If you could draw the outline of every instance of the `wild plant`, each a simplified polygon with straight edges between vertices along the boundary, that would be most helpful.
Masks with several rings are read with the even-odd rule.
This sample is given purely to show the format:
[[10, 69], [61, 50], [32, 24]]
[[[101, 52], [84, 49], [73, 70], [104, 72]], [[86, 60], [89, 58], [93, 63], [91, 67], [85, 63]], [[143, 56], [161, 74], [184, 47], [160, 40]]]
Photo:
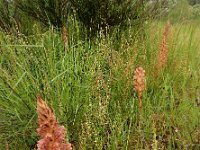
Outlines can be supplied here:
[[37, 144], [38, 150], [72, 150], [72, 146], [70, 143], [66, 143], [65, 138], [65, 130], [64, 126], [60, 126], [53, 112], [53, 111], [47, 104], [39, 95], [37, 98], [37, 105], [38, 123], [39, 127], [37, 130], [38, 135], [43, 139], [40, 139]]

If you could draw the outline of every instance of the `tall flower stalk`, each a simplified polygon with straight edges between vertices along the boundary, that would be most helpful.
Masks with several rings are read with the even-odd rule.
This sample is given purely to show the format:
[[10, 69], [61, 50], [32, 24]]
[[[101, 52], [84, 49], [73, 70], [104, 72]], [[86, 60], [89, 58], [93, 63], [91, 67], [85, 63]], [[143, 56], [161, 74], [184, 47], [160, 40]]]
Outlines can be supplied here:
[[134, 88], [138, 96], [139, 103], [138, 105], [140, 113], [142, 110], [142, 96], [145, 89], [145, 71], [142, 67], [138, 67], [138, 69], [137, 67], [134, 73], [133, 82]]
[[66, 53], [67, 52], [68, 40], [68, 34], [67, 29], [65, 25], [63, 25], [62, 28], [61, 34], [64, 45], [64, 52]]
[[165, 26], [164, 28], [162, 40], [160, 45], [159, 52], [157, 60], [157, 69], [160, 70], [163, 68], [164, 68], [164, 67], [167, 62], [168, 52], [168, 48], [167, 39], [169, 35], [171, 24], [168, 22]]
[[37, 99], [37, 105], [38, 123], [39, 128], [38, 126], [37, 132], [38, 134], [41, 138], [38, 142], [37, 144], [38, 150], [72, 150], [72, 147], [70, 143], [66, 143], [65, 138], [65, 130], [64, 126], [60, 126], [54, 114], [52, 109], [49, 107], [48, 106], [45, 101], [44, 102], [40, 96], [38, 96]]

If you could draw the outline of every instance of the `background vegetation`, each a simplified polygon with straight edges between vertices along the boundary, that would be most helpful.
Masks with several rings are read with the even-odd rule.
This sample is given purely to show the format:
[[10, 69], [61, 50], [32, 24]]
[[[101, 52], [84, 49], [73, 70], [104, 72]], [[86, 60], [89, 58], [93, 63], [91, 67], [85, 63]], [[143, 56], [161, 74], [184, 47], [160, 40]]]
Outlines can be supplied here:
[[[12, 1], [2, 0], [0, 6], [0, 26], [2, 30], [0, 36], [0, 149], [23, 150], [34, 149], [38, 140], [38, 136], [36, 132], [37, 125], [36, 104], [36, 95], [40, 94], [53, 108], [60, 123], [66, 127], [69, 142], [73, 144], [75, 149], [89, 149], [93, 150], [114, 149], [200, 149], [200, 87], [200, 62], [199, 58], [200, 54], [199, 36], [200, 32], [199, 21], [199, 7], [188, 1], [147, 1], [122, 1], [118, 0], [114, 1], [70, 1], [65, 2], [64, 0], [56, 1], [51, 0], [47, 1], [32, 1], [26, 0], [20, 3], [16, 0]], [[133, 86], [134, 69], [139, 66], [143, 67], [146, 72], [146, 87], [143, 96], [143, 107], [142, 112], [138, 113], [138, 99]], [[162, 35], [169, 20], [171, 22], [166, 40], [167, 60], [163, 68], [157, 68], [158, 60], [164, 35]], [[140, 125], [138, 125], [138, 116], [140, 116]]]

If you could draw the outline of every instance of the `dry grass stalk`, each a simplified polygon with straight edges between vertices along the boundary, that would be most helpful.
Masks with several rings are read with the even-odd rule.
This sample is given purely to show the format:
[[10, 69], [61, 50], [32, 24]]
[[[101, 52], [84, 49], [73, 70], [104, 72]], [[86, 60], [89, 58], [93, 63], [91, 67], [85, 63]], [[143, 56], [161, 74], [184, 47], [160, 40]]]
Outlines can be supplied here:
[[167, 62], [168, 52], [167, 38], [168, 38], [171, 26], [172, 25], [168, 22], [164, 28], [164, 30], [162, 40], [160, 45], [159, 52], [157, 60], [157, 68], [158, 70], [162, 69]]
[[64, 43], [64, 48], [65, 54], [67, 52], [68, 38], [67, 28], [66, 28], [64, 24], [62, 28], [62, 34], [61, 32], [62, 39]]
[[72, 150], [72, 147], [70, 143], [66, 143], [64, 138], [65, 138], [64, 130], [65, 130], [64, 126], [60, 126], [57, 121], [56, 117], [55, 117], [52, 109], [44, 102], [40, 96], [38, 96], [37, 99], [37, 105], [38, 123], [39, 127], [37, 130], [38, 135], [43, 139], [39, 140], [37, 144], [38, 150]]
[[134, 87], [134, 88], [137, 93], [139, 101], [139, 109], [141, 112], [142, 106], [142, 95], [145, 89], [145, 71], [142, 67], [138, 67], [138, 69], [137, 67], [134, 73], [133, 83]]
[[9, 146], [7, 140], [6, 143], [6, 150], [9, 150]]

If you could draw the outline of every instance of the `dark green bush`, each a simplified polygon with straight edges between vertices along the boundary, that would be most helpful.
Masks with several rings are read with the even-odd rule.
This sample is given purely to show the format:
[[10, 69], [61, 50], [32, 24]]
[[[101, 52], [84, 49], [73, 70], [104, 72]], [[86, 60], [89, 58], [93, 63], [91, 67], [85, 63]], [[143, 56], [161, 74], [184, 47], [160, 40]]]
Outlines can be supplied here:
[[0, 29], [5, 32], [10, 34], [11, 33], [21, 33], [26, 34], [26, 35], [31, 33], [32, 32], [32, 28], [34, 24], [34, 23], [33, 19], [26, 15], [19, 9], [14, 1], [2, 0], [0, 3]]
[[15, 6], [28, 16], [48, 27], [48, 26], [52, 25], [57, 28], [61, 28], [62, 26], [67, 24], [69, 21], [67, 17], [71, 15], [73, 19], [77, 19], [88, 32], [90, 35], [94, 35], [100, 31], [102, 31], [105, 33], [111, 29], [116, 26], [120, 29], [126, 28], [128, 24], [132, 24], [136, 27], [142, 25], [147, 18], [153, 16], [149, 14], [156, 14], [149, 11], [150, 7], [155, 13], [155, 9], [158, 9], [160, 1], [156, 0], [149, 8], [149, 0], [22, 0], [14, 0]]
[[0, 3], [0, 28], [5, 31], [8, 32], [9, 32], [9, 31], [14, 23], [14, 15], [16, 12], [15, 13], [15, 9], [12, 4], [13, 3], [11, 3], [6, 0], [2, 0]]
[[15, 3], [18, 8], [23, 12], [29, 16], [40, 22], [44, 25], [47, 26], [52, 25], [56, 27], [62, 27], [64, 22], [66, 22], [67, 17], [68, 13], [68, 0], [25, 0], [23, 1], [19, 0], [15, 0]]
[[188, 0], [188, 3], [193, 6], [193, 5], [200, 4], [200, 0]]
[[114, 26], [121, 26], [126, 25], [127, 22], [131, 20], [144, 20], [145, 13], [144, 12], [144, 8], [147, 1], [145, 0], [88, 0], [25, 0], [23, 1], [19, 0], [15, 0], [17, 7], [28, 15], [32, 17], [40, 22], [46, 26], [52, 25], [59, 28], [63, 26], [63, 25], [67, 23], [67, 17], [70, 11], [74, 13], [71, 15], [76, 15], [78, 19], [82, 24], [88, 31], [96, 32], [102, 29], [104, 30]]
[[73, 8], [77, 15], [80, 21], [87, 29], [93, 32], [93, 31], [97, 31], [102, 29], [105, 30], [111, 28], [109, 27], [118, 26], [123, 26], [127, 24], [127, 22], [131, 20], [144, 19], [144, 14], [145, 16], [144, 9], [146, 1], [144, 0], [131, 0], [133, 1], [127, 0], [71, 0], [71, 1]]

